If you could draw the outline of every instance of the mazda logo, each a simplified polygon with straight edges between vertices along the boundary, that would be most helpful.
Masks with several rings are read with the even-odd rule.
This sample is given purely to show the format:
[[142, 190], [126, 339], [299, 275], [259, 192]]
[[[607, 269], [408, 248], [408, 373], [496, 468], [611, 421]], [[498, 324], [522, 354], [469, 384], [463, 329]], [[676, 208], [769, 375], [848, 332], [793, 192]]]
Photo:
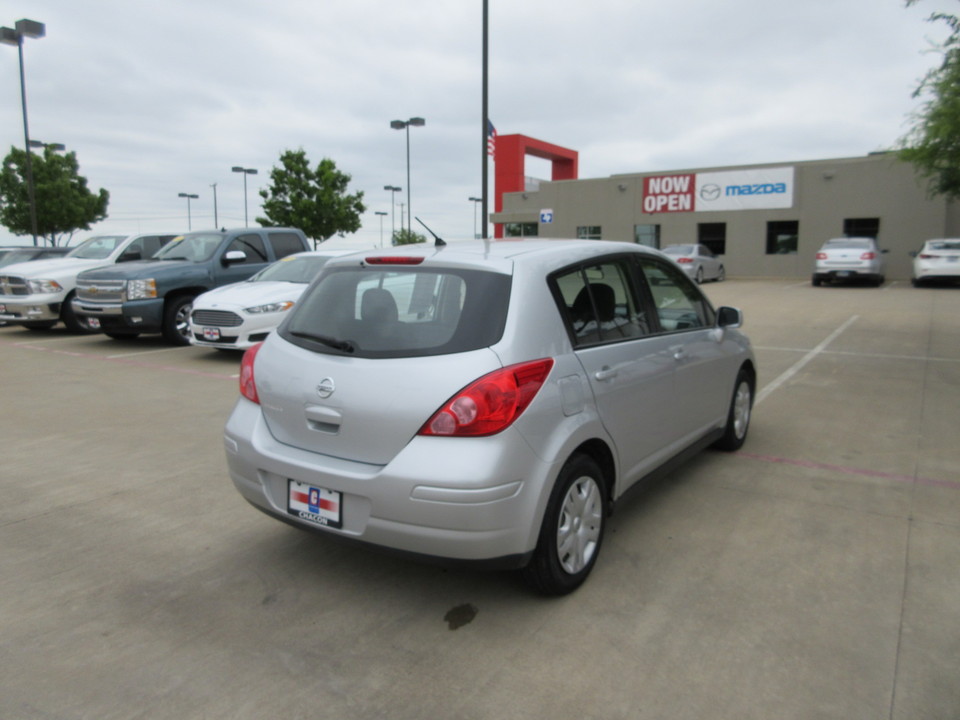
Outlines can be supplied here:
[[701, 188], [700, 193], [701, 200], [710, 201], [720, 198], [721, 190], [720, 185], [714, 184], [707, 184]]
[[335, 392], [335, 384], [332, 378], [326, 377], [320, 381], [316, 389], [318, 395], [322, 398], [328, 398]]

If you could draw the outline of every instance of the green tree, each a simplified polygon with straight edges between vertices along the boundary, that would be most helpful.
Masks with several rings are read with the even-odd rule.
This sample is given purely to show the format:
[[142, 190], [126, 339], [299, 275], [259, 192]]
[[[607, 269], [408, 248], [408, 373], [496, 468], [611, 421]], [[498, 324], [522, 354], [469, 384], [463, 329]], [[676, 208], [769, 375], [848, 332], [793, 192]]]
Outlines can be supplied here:
[[[36, 208], [38, 238], [43, 238], [44, 244], [57, 245], [67, 241], [77, 230], [89, 230], [91, 225], [107, 217], [109, 192], [102, 188], [95, 194], [88, 189], [86, 178], [80, 176], [75, 152], [60, 153], [47, 146], [42, 155], [33, 154], [31, 160]], [[0, 171], [0, 223], [15, 235], [32, 235], [25, 151], [12, 147]]]
[[427, 238], [423, 235], [416, 232], [402, 228], [394, 233], [393, 245], [403, 245], [425, 243]]
[[361, 215], [366, 209], [362, 201], [363, 191], [348, 195], [347, 188], [352, 176], [338, 170], [333, 160], [325, 158], [311, 171], [304, 149], [296, 151], [287, 150], [279, 156], [281, 165], [270, 170], [271, 186], [259, 192], [264, 201], [262, 205], [264, 216], [255, 220], [263, 226], [271, 225], [297, 227], [313, 240], [322, 242], [337, 234], [341, 236], [358, 231], [361, 225]]
[[[919, 174], [928, 180], [931, 194], [960, 199], [960, 18], [950, 14], [937, 12], [928, 17], [929, 22], [945, 22], [951, 31], [948, 38], [936, 48], [942, 56], [940, 64], [928, 72], [913, 93], [914, 98], [927, 98], [913, 118], [913, 124], [907, 135], [900, 140], [898, 156], [903, 160], [913, 164]], [[906, 0], [906, 6], [914, 5], [919, 0]]]

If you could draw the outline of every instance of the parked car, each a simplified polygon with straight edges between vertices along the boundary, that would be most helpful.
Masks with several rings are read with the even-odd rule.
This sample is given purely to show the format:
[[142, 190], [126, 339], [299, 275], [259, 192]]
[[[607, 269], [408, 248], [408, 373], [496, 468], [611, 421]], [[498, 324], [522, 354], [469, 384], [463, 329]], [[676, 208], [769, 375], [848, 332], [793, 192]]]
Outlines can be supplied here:
[[290, 255], [268, 266], [245, 281], [221, 287], [199, 295], [194, 301], [190, 317], [189, 340], [193, 345], [232, 350], [245, 350], [266, 338], [279, 324], [307, 286], [316, 276], [329, 259], [354, 252], [349, 250], [319, 250]]
[[816, 254], [815, 267], [812, 279], [812, 285], [819, 286], [824, 282], [851, 281], [866, 281], [881, 287], [885, 280], [885, 255], [888, 251], [879, 249], [876, 239], [868, 237], [833, 238], [824, 243]]
[[167, 342], [177, 345], [190, 344], [189, 319], [193, 301], [199, 295], [216, 287], [244, 280], [278, 259], [310, 249], [309, 241], [300, 230], [292, 228], [243, 228], [191, 232], [178, 238], [167, 246], [153, 260], [82, 273], [78, 279], [76, 297], [73, 303], [74, 312], [81, 323], [90, 330], [103, 332], [113, 339], [134, 338], [143, 333], [161, 333]]
[[725, 279], [725, 269], [720, 258], [704, 245], [700, 244], [680, 244], [666, 246], [662, 251], [672, 259], [679, 264], [688, 277], [694, 280], [699, 284], [706, 280], [721, 281]]
[[960, 280], [960, 239], [953, 238], [927, 240], [919, 252], [911, 253], [913, 257], [913, 268], [912, 285], [917, 286], [926, 283]]
[[36, 246], [18, 246], [14, 247], [6, 247], [0, 248], [0, 268], [13, 264], [63, 256], [69, 252], [72, 248], [64, 247]]
[[740, 333], [741, 311], [728, 307], [716, 309], [676, 265], [656, 250], [617, 242], [532, 239], [394, 248], [330, 260], [274, 333], [246, 352], [241, 363], [239, 399], [224, 429], [229, 474], [239, 493], [261, 511], [295, 526], [408, 553], [503, 568], [520, 568], [532, 586], [547, 594], [569, 593], [583, 582], [596, 563], [610, 510], [628, 489], [689, 453], [712, 444], [731, 451], [746, 439], [756, 381], [756, 364], [748, 339]]
[[103, 235], [91, 237], [63, 256], [10, 265], [0, 270], [0, 320], [37, 330], [52, 328], [61, 320], [71, 332], [85, 332], [86, 328], [76, 318], [72, 305], [78, 275], [85, 270], [134, 261], [149, 257], [177, 235], [173, 234], [146, 234], [142, 235]]

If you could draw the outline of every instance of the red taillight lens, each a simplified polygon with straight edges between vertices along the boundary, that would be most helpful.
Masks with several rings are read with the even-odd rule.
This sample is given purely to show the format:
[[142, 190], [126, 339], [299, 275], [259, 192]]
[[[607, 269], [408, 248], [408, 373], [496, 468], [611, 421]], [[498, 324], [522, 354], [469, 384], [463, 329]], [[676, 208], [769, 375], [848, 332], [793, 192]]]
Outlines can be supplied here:
[[876, 253], [872, 252], [866, 252], [861, 255], [861, 260], [872, 260], [876, 258]]
[[692, 258], [681, 257], [683, 258], [677, 258], [677, 262], [681, 264], [688, 264], [693, 262]]
[[372, 256], [365, 258], [365, 262], [370, 265], [419, 265], [424, 261], [424, 257], [392, 256]]
[[816, 259], [819, 260], [825, 260], [827, 259], [827, 255], [826, 253], [818, 252], [816, 255]]
[[480, 378], [463, 389], [442, 406], [437, 412], [421, 429], [419, 434], [434, 436], [485, 436], [495, 434], [507, 428], [519, 417], [541, 388], [554, 363], [553, 359], [542, 359], [503, 368]]
[[936, 256], [927, 254], [920, 254], [918, 257], [921, 259], [933, 259], [938, 256]]
[[239, 380], [240, 392], [243, 396], [252, 402], [260, 404], [255, 381], [254, 370], [254, 363], [256, 356], [263, 343], [258, 343], [247, 350], [244, 354], [242, 358]]

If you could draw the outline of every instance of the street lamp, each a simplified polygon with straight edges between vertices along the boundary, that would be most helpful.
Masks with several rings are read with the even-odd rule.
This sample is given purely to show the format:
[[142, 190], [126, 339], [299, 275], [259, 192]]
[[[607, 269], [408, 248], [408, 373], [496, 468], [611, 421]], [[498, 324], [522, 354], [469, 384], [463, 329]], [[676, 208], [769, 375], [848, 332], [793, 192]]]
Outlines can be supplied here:
[[239, 166], [235, 166], [231, 168], [233, 172], [243, 173], [244, 183], [244, 197], [245, 219], [245, 226], [248, 226], [247, 201], [247, 175], [253, 174], [254, 175], [258, 173], [257, 169], [251, 168], [244, 168]]
[[181, 193], [178, 194], [178, 197], [185, 198], [187, 199], [188, 217], [188, 230], [192, 230], [191, 211], [191, 205], [190, 203], [191, 199], [197, 199], [199, 196], [196, 194]]
[[420, 117], [414, 117], [406, 121], [400, 120], [394, 120], [390, 122], [390, 127], [397, 130], [406, 129], [406, 149], [407, 171], [407, 209], [408, 213], [407, 217], [408, 233], [411, 233], [411, 224], [410, 220], [412, 216], [411, 196], [410, 195], [410, 154], [409, 127], [412, 126], [420, 127], [425, 125], [425, 119]]
[[37, 238], [37, 218], [28, 122], [23, 51], [23, 37], [40, 38], [45, 35], [45, 24], [31, 20], [23, 19], [15, 22], [15, 28], [0, 27], [0, 43], [18, 46], [21, 93], [21, 98], [26, 156], [26, 168], [31, 225], [34, 246], [38, 245]]
[[29, 141], [29, 146], [35, 148], [42, 148], [46, 149], [48, 148], [53, 151], [63, 151], [66, 149], [64, 144], [58, 143], [45, 143], [31, 138]]
[[383, 248], [383, 218], [387, 213], [384, 211], [375, 211], [375, 215], [380, 216], [380, 247]]
[[399, 186], [385, 185], [383, 189], [391, 192], [391, 237], [392, 243], [396, 232], [395, 229], [395, 193], [403, 189]]
[[471, 197], [467, 199], [474, 203], [474, 237], [476, 240], [479, 236], [477, 232], [477, 203], [482, 203], [484, 199], [475, 197]]

